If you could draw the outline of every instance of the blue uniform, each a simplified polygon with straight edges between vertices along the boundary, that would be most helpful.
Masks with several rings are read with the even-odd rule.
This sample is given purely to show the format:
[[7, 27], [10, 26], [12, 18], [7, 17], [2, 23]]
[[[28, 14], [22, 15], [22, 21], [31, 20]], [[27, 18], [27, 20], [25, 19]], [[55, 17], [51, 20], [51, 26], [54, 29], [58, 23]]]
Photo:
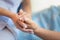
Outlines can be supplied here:
[[60, 6], [56, 7], [57, 6], [50, 6], [52, 7], [48, 8], [36, 13], [37, 14], [33, 14], [32, 18], [33, 16], [33, 21], [35, 21], [39, 26], [48, 30], [50, 30], [60, 32]]

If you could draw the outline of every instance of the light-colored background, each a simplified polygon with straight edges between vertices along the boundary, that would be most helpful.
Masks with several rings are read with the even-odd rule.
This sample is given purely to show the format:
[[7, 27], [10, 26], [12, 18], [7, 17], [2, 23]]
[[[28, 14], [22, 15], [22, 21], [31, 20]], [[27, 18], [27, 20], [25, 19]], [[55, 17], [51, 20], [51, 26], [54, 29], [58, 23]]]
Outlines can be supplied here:
[[50, 7], [51, 5], [55, 5], [56, 6], [60, 5], [60, 0], [31, 0], [32, 10], [32, 12], [37, 12]]

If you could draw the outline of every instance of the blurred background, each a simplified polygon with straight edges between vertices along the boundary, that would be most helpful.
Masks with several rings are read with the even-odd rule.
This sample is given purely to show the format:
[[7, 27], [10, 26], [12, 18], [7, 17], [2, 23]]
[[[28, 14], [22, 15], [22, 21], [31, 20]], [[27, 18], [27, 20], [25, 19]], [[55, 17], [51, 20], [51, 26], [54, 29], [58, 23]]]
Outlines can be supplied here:
[[59, 6], [60, 4], [60, 0], [31, 0], [32, 10], [32, 12], [37, 12], [45, 9], [48, 8], [53, 5], [55, 6]]
[[[45, 29], [55, 31], [60, 32], [60, 0], [31, 0], [32, 12], [32, 17], [33, 21], [41, 27]], [[34, 35], [35, 39], [33, 40], [42, 40], [40, 39], [35, 36]]]

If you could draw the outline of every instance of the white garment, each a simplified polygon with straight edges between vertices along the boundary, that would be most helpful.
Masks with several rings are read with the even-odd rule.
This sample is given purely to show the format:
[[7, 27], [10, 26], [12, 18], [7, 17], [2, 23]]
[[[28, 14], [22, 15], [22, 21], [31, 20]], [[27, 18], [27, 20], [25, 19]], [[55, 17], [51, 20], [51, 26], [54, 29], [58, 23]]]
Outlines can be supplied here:
[[22, 1], [23, 0], [0, 0], [0, 7], [2, 7], [11, 11], [16, 12], [17, 12], [17, 9], [19, 5]]
[[0, 40], [15, 40], [15, 38], [11, 32], [8, 28], [6, 28], [0, 31]]
[[[12, 20], [11, 19], [4, 16], [0, 16], [0, 40], [17, 40], [17, 34], [18, 30], [16, 28], [13, 24]], [[16, 13], [17, 11], [17, 9], [19, 5], [22, 1], [23, 0], [0, 0], [0, 7], [4, 8], [5, 9], [9, 10]], [[6, 28], [5, 29], [5, 27], [6, 27]]]
[[7, 27], [9, 27], [6, 22], [2, 21], [0, 21], [0, 40], [15, 40], [14, 35], [12, 32], [14, 31], [10, 31], [12, 30]]

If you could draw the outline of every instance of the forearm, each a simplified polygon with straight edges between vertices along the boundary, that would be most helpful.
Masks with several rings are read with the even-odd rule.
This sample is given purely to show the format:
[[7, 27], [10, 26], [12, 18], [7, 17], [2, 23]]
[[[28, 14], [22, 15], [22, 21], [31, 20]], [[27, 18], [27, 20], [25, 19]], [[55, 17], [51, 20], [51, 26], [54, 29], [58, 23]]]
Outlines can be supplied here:
[[7, 10], [3, 8], [0, 8], [0, 15], [10, 17], [8, 18], [12, 18], [15, 17], [14, 13]]
[[30, 0], [23, 0], [22, 4], [22, 8], [23, 10], [31, 15], [31, 5]]
[[42, 28], [40, 28], [38, 27], [35, 31], [34, 29], [34, 33], [38, 36], [45, 40], [60, 40], [60, 32], [53, 32], [55, 31], [46, 30]]

